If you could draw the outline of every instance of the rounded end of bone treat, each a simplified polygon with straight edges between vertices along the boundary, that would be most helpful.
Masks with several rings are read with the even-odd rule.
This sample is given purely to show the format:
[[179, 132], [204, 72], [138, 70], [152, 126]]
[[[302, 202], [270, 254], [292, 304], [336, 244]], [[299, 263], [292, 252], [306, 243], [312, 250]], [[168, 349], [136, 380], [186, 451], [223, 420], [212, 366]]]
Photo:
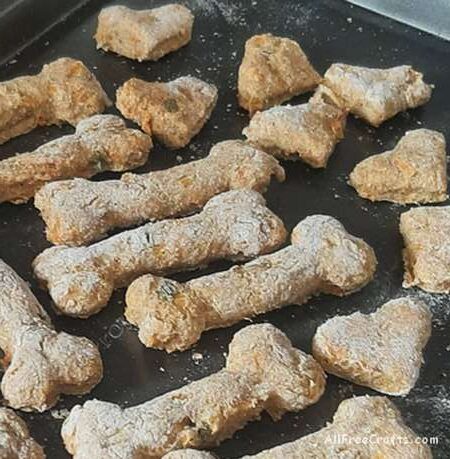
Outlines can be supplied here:
[[187, 285], [183, 285], [171, 280], [150, 275], [146, 275], [134, 281], [127, 290], [125, 316], [129, 322], [139, 327], [139, 337], [144, 346], [165, 350], [169, 352], [185, 350], [197, 342], [206, 324], [206, 307], [196, 295], [191, 291]]
[[315, 402], [320, 398], [324, 391], [326, 382], [325, 374], [320, 366], [312, 357], [293, 347], [290, 341], [285, 334], [275, 327], [269, 324], [250, 325], [236, 334], [231, 342], [226, 366], [229, 371], [240, 372], [251, 375], [257, 379], [267, 393], [267, 410], [275, 419], [287, 411], [298, 411]]
[[214, 209], [218, 208], [221, 209], [225, 206], [234, 206], [238, 205], [242, 207], [246, 207], [265, 206], [266, 202], [264, 198], [261, 194], [256, 191], [248, 189], [240, 189], [238, 190], [233, 190], [222, 193], [210, 199], [207, 203], [204, 208], [205, 210]]
[[114, 290], [114, 286], [102, 276], [95, 272], [85, 271], [87, 272], [76, 272], [72, 274], [63, 274], [52, 282], [49, 291], [57, 309], [61, 314], [79, 318], [86, 318], [97, 313], [106, 306]]
[[317, 274], [322, 280], [322, 292], [340, 296], [347, 295], [362, 288], [373, 278], [377, 264], [376, 256], [372, 248], [364, 241], [348, 233], [340, 222], [332, 217], [323, 215], [315, 215], [306, 218], [295, 227], [291, 235], [292, 244], [304, 247], [315, 257]]
[[1, 385], [3, 394], [9, 406], [18, 409], [29, 411], [33, 410], [41, 412], [50, 408], [55, 405], [61, 394], [71, 394], [75, 395], [87, 393], [101, 380], [103, 373], [102, 361], [97, 347], [88, 339], [41, 329], [23, 336], [17, 345], [10, 365], [5, 372]]
[[[103, 111], [111, 103], [97, 79], [81, 61], [70, 58], [64, 57], [44, 66], [42, 71], [42, 75], [46, 80], [49, 88], [49, 92], [52, 96], [51, 101], [54, 114], [56, 119], [65, 121], [75, 126], [83, 119]], [[72, 101], [83, 101], [77, 107]]]

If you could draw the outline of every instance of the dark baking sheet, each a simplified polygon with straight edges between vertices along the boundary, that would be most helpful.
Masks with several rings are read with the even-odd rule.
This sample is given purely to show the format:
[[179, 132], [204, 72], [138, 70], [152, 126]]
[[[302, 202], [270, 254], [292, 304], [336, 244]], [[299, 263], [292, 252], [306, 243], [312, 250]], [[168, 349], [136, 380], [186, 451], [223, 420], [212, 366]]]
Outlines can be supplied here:
[[[318, 70], [324, 72], [332, 62], [340, 61], [370, 66], [388, 66], [410, 64], [424, 72], [427, 80], [436, 86], [431, 102], [422, 108], [399, 115], [376, 130], [350, 116], [345, 138], [338, 146], [326, 170], [314, 170], [302, 163], [284, 163], [288, 177], [284, 184], [274, 184], [267, 194], [269, 205], [283, 218], [289, 230], [305, 216], [316, 213], [330, 214], [340, 219], [351, 232], [362, 237], [374, 247], [379, 260], [379, 266], [375, 280], [361, 292], [344, 299], [322, 296], [301, 307], [289, 307], [255, 319], [271, 322], [287, 333], [296, 346], [308, 352], [315, 328], [329, 317], [358, 310], [369, 312], [386, 300], [406, 293], [424, 298], [432, 307], [434, 314], [433, 334], [425, 352], [425, 362], [417, 386], [407, 398], [394, 398], [411, 427], [421, 435], [439, 436], [439, 444], [433, 448], [435, 457], [447, 457], [450, 444], [450, 326], [449, 297], [402, 290], [401, 239], [397, 230], [399, 214], [407, 208], [385, 203], [372, 204], [359, 198], [346, 183], [347, 176], [355, 164], [365, 157], [391, 148], [406, 130], [422, 127], [440, 130], [450, 139], [450, 94], [449, 90], [450, 54], [448, 43], [340, 1], [326, 0], [239, 0], [186, 0], [196, 17], [192, 42], [188, 46], [156, 63], [139, 63], [96, 50], [93, 38], [97, 13], [108, 2], [92, 0], [10, 59], [10, 51], [0, 40], [0, 60], [8, 60], [0, 68], [0, 80], [37, 72], [43, 64], [63, 55], [82, 59], [95, 73], [111, 97], [119, 85], [134, 75], [148, 80], [171, 79], [188, 73], [218, 84], [220, 96], [217, 107], [207, 125], [186, 149], [172, 153], [156, 145], [149, 163], [141, 171], [160, 169], [206, 155], [210, 147], [218, 141], [238, 137], [249, 118], [236, 104], [236, 76], [245, 40], [255, 33], [270, 32], [298, 40]], [[86, 321], [54, 316], [47, 293], [37, 287], [30, 267], [32, 259], [49, 245], [43, 235], [43, 224], [32, 204], [17, 206], [2, 204], [0, 208], [0, 256], [28, 281], [46, 309], [51, 313], [57, 328], [89, 337], [100, 346], [105, 366], [104, 380], [88, 397], [63, 399], [53, 411], [42, 414], [23, 414], [35, 438], [44, 445], [49, 458], [67, 458], [59, 434], [62, 421], [57, 410], [66, 409], [91, 397], [113, 401], [125, 406], [140, 403], [220, 369], [224, 362], [224, 353], [234, 332], [247, 323], [206, 333], [194, 350], [172, 355], [143, 348], [133, 330], [123, 321], [123, 291], [117, 292], [107, 309]], [[223, 458], [235, 458], [295, 439], [319, 429], [330, 419], [340, 401], [353, 395], [372, 392], [330, 376], [325, 395], [317, 404], [298, 414], [288, 414], [276, 424], [267, 417], [248, 426], [215, 450]], [[65, 126], [39, 129], [0, 146], [0, 158], [34, 148], [46, 141], [71, 132], [72, 128]], [[4, 28], [9, 18], [4, 14], [0, 19], [0, 29], [13, 39], [25, 25], [19, 22]], [[35, 0], [35, 31], [43, 10], [52, 15], [52, 2]], [[158, 6], [168, 1], [129, 0], [120, 2], [137, 8]], [[229, 267], [227, 263], [217, 263], [206, 270], [174, 277], [184, 279]], [[204, 359], [196, 363], [192, 358], [193, 351], [201, 353]], [[305, 96], [292, 100], [296, 103], [308, 100]], [[110, 178], [114, 174], [103, 174], [98, 179]]]

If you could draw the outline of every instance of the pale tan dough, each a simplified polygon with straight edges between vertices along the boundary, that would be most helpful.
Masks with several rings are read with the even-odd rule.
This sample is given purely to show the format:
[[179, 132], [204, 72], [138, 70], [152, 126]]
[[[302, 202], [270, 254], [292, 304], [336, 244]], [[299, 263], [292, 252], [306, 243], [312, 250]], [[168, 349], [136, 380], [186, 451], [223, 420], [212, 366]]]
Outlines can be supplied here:
[[95, 114], [103, 112], [110, 102], [98, 81], [82, 62], [69, 58], [61, 58], [44, 66], [39, 74], [32, 76], [24, 76], [0, 83], [0, 145], [12, 138], [26, 133], [39, 126], [44, 126], [66, 122], [75, 126], [78, 122]]
[[209, 118], [216, 104], [218, 94], [216, 86], [191, 76], [184, 76], [169, 82], [148, 82], [135, 78], [126, 81], [117, 91], [116, 105], [123, 116], [132, 120], [138, 124], [144, 132], [151, 134], [159, 141], [169, 148], [178, 149], [187, 145], [190, 141], [202, 128]]
[[337, 316], [328, 320], [318, 328], [313, 339], [312, 352], [326, 372], [389, 395], [407, 395], [414, 386], [419, 376], [420, 368], [423, 361], [423, 350], [431, 334], [431, 312], [425, 303], [412, 298], [405, 297], [389, 301], [371, 314], [362, 314], [358, 312], [347, 316]]
[[39, 189], [47, 183], [73, 177], [89, 177], [104, 171], [122, 171], [132, 169], [142, 165], [147, 161], [149, 152], [152, 146], [151, 137], [137, 130], [127, 128], [123, 120], [115, 115], [97, 115], [80, 121], [73, 135], [64, 136], [43, 145], [32, 152], [20, 154], [0, 161], [0, 202], [9, 201], [18, 204], [23, 203], [32, 198]]
[[192, 29], [194, 18], [189, 9], [179, 4], [171, 4], [160, 7], [144, 10], [135, 10], [119, 5], [104, 8], [99, 14], [97, 30], [94, 38], [97, 43], [97, 48], [101, 48], [106, 51], [112, 51], [123, 56], [140, 61], [150, 60], [155, 61], [167, 54], [184, 46], [191, 40]]
[[374, 201], [389, 201], [402, 204], [441, 202], [447, 200], [447, 176], [446, 145], [444, 136], [439, 132], [426, 129], [419, 129], [412, 131], [408, 131], [400, 140], [393, 150], [367, 158], [358, 164], [351, 173], [349, 182], [356, 190], [361, 197]]
[[200, 213], [189, 217], [152, 223], [119, 234], [87, 247], [72, 248], [60, 246], [47, 249], [35, 259], [33, 265], [35, 274], [43, 286], [47, 288], [57, 308], [65, 314], [84, 318], [96, 313], [106, 305], [114, 289], [126, 286], [139, 276], [149, 273], [161, 274], [196, 268], [218, 259], [249, 259], [276, 249], [286, 239], [286, 231], [281, 220], [266, 207], [264, 198], [255, 190], [234, 190], [214, 196]]
[[331, 217], [319, 215], [306, 218], [295, 227], [291, 235], [292, 244], [278, 252], [260, 257], [246, 264], [234, 266], [230, 270], [197, 278], [183, 284], [171, 280], [148, 275], [139, 278], [131, 284], [127, 291], [125, 317], [139, 328], [139, 337], [144, 345], [165, 350], [169, 352], [186, 349], [194, 344], [205, 330], [228, 326], [239, 321], [291, 304], [302, 304], [315, 294], [328, 293], [340, 296], [347, 295], [365, 286], [373, 277], [376, 266], [375, 253], [363, 240], [350, 235], [338, 221]]
[[327, 88], [320, 85], [314, 96], [305, 104], [293, 106], [277, 106], [261, 112], [257, 112], [243, 132], [249, 142], [259, 148], [280, 158], [292, 160], [301, 159], [311, 166], [317, 168], [326, 167], [327, 162], [339, 140], [343, 138], [347, 114], [346, 110], [341, 107], [341, 101]]
[[310, 63], [307, 57], [297, 42], [290, 39], [267, 34], [253, 36], [247, 40], [243, 59], [239, 68], [238, 79], [238, 97], [240, 105], [252, 114], [257, 111], [263, 110], [288, 100], [295, 96], [314, 89], [319, 83], [321, 78]]
[[293, 347], [286, 335], [270, 324], [250, 325], [236, 333], [230, 345], [225, 368], [216, 373], [137, 406], [122, 409], [116, 404], [95, 400], [74, 407], [62, 426], [62, 437], [67, 450], [76, 459], [94, 458], [111, 459], [123, 458], [132, 459], [157, 459], [172, 450], [183, 448], [205, 448], [213, 446], [230, 437], [249, 422], [258, 419], [265, 410], [275, 419], [279, 419], [286, 411], [299, 411], [318, 401], [325, 389], [325, 376], [322, 369], [312, 357]]
[[[254, 455], [241, 457], [243, 459], [432, 459], [432, 454], [428, 445], [422, 443], [421, 438], [405, 424], [400, 412], [388, 398], [377, 396], [361, 396], [344, 400], [339, 405], [332, 422], [320, 430], [290, 443], [286, 443]], [[164, 456], [164, 459], [215, 459], [214, 455], [204, 452], [192, 450], [178, 450]]]
[[217, 143], [211, 150], [208, 157], [164, 170], [137, 175], [129, 173], [122, 176], [120, 180], [111, 180], [98, 182], [79, 179], [56, 182], [43, 187], [35, 197], [35, 206], [39, 209], [47, 227], [47, 237], [53, 244], [64, 244], [73, 246], [82, 245], [101, 238], [114, 228], [124, 228], [150, 221], [179, 216], [188, 214], [199, 209], [216, 194], [234, 189], [248, 188], [262, 192], [266, 190], [273, 175], [279, 181], [283, 181], [285, 176], [284, 171], [275, 158], [239, 140], [231, 140]]
[[422, 105], [429, 101], [432, 91], [432, 87], [423, 81], [423, 75], [415, 70], [410, 66], [406, 65], [385, 69], [369, 68], [338, 63], [331, 65], [324, 76], [324, 84], [342, 99], [346, 108], [353, 114], [363, 119], [375, 127], [402, 111]]
[[450, 205], [441, 207], [422, 207], [414, 208], [401, 214], [400, 221], [400, 229], [404, 242], [403, 256], [405, 269], [403, 286], [407, 288], [416, 286], [426, 291], [434, 293], [450, 293]]
[[4, 353], [2, 364], [6, 369], [1, 382], [1, 389], [7, 404], [15, 409], [43, 411], [53, 406], [61, 394], [85, 394], [98, 384], [102, 377], [103, 369], [100, 354], [94, 343], [85, 338], [73, 336], [63, 332], [58, 333], [53, 327], [49, 317], [26, 284], [7, 264], [0, 260], [0, 347]]
[[45, 459], [46, 456], [42, 447], [31, 437], [26, 424], [22, 419], [11, 410], [6, 408], [0, 408], [0, 459]]

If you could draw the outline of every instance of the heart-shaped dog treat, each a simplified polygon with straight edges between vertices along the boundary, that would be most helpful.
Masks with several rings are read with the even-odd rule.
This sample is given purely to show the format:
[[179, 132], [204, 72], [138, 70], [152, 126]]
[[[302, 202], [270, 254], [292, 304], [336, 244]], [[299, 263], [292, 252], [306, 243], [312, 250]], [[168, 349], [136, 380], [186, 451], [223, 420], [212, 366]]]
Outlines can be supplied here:
[[419, 375], [420, 367], [423, 360], [422, 352], [431, 334], [431, 314], [428, 308], [423, 302], [410, 298], [399, 298], [386, 303], [374, 313], [366, 315], [357, 312], [348, 316], [334, 317], [319, 327], [313, 339], [313, 355], [327, 372], [386, 394], [395, 395], [405, 395], [413, 388]]
[[412, 209], [400, 215], [400, 231], [404, 240], [403, 256], [405, 269], [403, 287], [407, 288], [416, 286], [426, 291], [434, 293], [450, 293], [450, 252], [449, 247], [450, 235], [450, 206], [426, 206]]
[[389, 201], [402, 204], [415, 203], [441, 202], [447, 200], [447, 182], [446, 145], [444, 136], [440, 132], [424, 129], [419, 129], [405, 133], [393, 150], [369, 157], [358, 164], [351, 173], [349, 182], [356, 190], [361, 197], [374, 201]]
[[296, 42], [287, 38], [278, 37], [271, 34], [263, 34], [251, 37], [245, 44], [245, 53], [239, 69], [238, 86], [238, 94], [239, 104], [252, 114], [259, 110], [263, 110], [288, 100], [294, 96], [312, 90], [319, 84], [321, 77], [312, 66], [304, 52]]

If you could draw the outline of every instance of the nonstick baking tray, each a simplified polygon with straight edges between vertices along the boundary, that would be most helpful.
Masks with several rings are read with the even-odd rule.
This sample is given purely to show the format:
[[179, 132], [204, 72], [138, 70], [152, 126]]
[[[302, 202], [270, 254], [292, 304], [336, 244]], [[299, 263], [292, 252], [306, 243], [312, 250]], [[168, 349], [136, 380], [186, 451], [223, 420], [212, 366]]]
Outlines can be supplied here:
[[[255, 322], [268, 321], [285, 331], [296, 346], [308, 352], [315, 329], [328, 318], [357, 311], [370, 312], [386, 300], [406, 294], [416, 295], [428, 302], [434, 313], [433, 333], [425, 353], [425, 362], [417, 386], [407, 397], [394, 399], [410, 426], [421, 436], [438, 437], [439, 443], [433, 449], [435, 457], [447, 458], [450, 445], [450, 307], [447, 295], [430, 295], [417, 290], [402, 291], [402, 241], [398, 231], [399, 216], [407, 207], [383, 203], [371, 203], [359, 198], [347, 184], [347, 176], [356, 163], [366, 157], [392, 148], [406, 130], [423, 127], [439, 130], [450, 140], [450, 50], [447, 42], [340, 1], [326, 0], [197, 0], [183, 1], [196, 15], [191, 44], [155, 63], [139, 63], [96, 50], [93, 39], [98, 11], [110, 2], [95, 0], [84, 2], [27, 0], [18, 4], [14, 17], [0, 13], [0, 31], [4, 40], [0, 42], [0, 80], [38, 72], [42, 65], [61, 56], [80, 58], [95, 73], [112, 99], [119, 84], [134, 76], [149, 80], [168, 80], [191, 73], [219, 86], [218, 104], [209, 122], [188, 147], [175, 153], [156, 145], [147, 164], [139, 172], [166, 168], [204, 156], [214, 143], [231, 138], [241, 138], [241, 131], [248, 122], [248, 115], [237, 106], [236, 95], [237, 72], [246, 39], [255, 33], [269, 32], [297, 39], [317, 69], [323, 73], [333, 61], [376, 67], [410, 64], [424, 72], [426, 80], [435, 85], [432, 100], [423, 107], [399, 115], [375, 129], [349, 116], [345, 138], [337, 147], [325, 170], [315, 170], [300, 162], [284, 162], [288, 180], [282, 184], [273, 184], [266, 195], [270, 207], [281, 216], [289, 230], [307, 215], [319, 213], [335, 216], [353, 233], [362, 237], [375, 248], [379, 263], [376, 279], [360, 292], [343, 299], [330, 296], [321, 296], [300, 307], [293, 306], [256, 318]], [[44, 447], [49, 458], [67, 458], [59, 433], [63, 417], [73, 405], [94, 397], [127, 406], [141, 403], [220, 369], [224, 363], [224, 354], [233, 334], [248, 323], [205, 333], [195, 349], [170, 355], [145, 348], [138, 340], [136, 333], [123, 319], [124, 291], [117, 292], [107, 309], [87, 320], [78, 320], [54, 315], [48, 293], [39, 289], [31, 270], [32, 259], [50, 244], [45, 240], [43, 224], [33, 204], [17, 206], [5, 204], [0, 205], [0, 256], [28, 281], [59, 329], [91, 338], [100, 348], [105, 366], [104, 381], [87, 397], [64, 397], [54, 410], [41, 414], [23, 414], [34, 436]], [[340, 401], [355, 394], [375, 393], [329, 375], [326, 393], [317, 404], [297, 414], [287, 414], [277, 424], [265, 415], [214, 450], [223, 458], [235, 458], [296, 439], [321, 428], [330, 420]], [[37, 129], [0, 146], [0, 159], [33, 149], [44, 142], [74, 131], [70, 126]], [[180, 280], [228, 268], [231, 264], [215, 263], [205, 270], [173, 276]], [[168, 1], [129, 0], [120, 2], [137, 8], [156, 7]], [[308, 99], [306, 95], [291, 101], [300, 104]], [[111, 178], [115, 174], [101, 174], [96, 180]], [[42, 28], [50, 27], [52, 21], [57, 23], [44, 34]], [[193, 352], [201, 354], [203, 359], [193, 359]], [[29, 30], [37, 39], [30, 42]]]

